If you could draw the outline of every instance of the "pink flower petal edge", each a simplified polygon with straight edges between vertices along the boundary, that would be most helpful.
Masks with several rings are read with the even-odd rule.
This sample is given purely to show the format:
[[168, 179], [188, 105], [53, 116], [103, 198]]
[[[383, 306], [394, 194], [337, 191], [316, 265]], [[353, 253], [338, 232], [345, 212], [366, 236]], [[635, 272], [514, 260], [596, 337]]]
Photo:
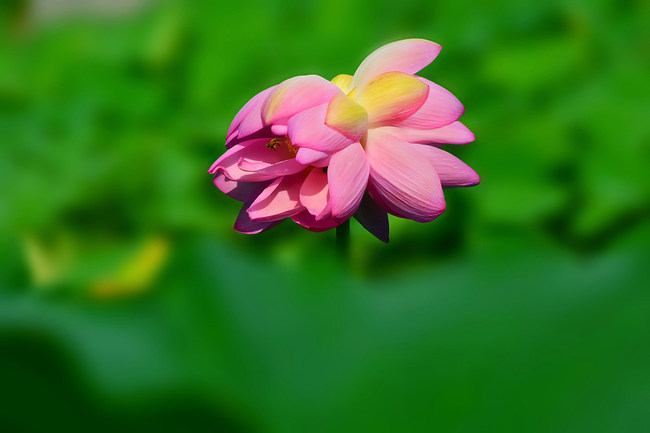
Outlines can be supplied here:
[[437, 57], [441, 50], [441, 46], [433, 42], [422, 39], [408, 39], [390, 43], [381, 47], [370, 54], [360, 65], [356, 71], [350, 84], [348, 89], [351, 90], [356, 87], [361, 88], [374, 78], [386, 72], [401, 72], [409, 74], [415, 74], [428, 65]]

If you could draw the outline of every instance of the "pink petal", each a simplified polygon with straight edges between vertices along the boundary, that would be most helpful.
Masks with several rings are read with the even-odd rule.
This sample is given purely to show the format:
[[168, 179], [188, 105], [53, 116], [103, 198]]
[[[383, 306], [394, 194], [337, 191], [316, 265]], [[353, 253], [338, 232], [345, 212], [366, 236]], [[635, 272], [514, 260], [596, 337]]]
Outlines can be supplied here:
[[427, 99], [430, 88], [424, 83], [414, 76], [399, 72], [387, 72], [376, 77], [363, 88], [356, 93], [355, 100], [368, 112], [368, 127], [375, 127], [385, 125], [393, 125], [407, 118], [417, 112]]
[[300, 190], [300, 202], [313, 216], [320, 216], [327, 206], [328, 202], [328, 182], [327, 175], [319, 168], [313, 168], [303, 183]]
[[354, 217], [362, 226], [381, 241], [387, 243], [389, 242], [389, 223], [387, 213], [379, 207], [369, 194], [365, 194], [357, 211], [355, 212]]
[[[249, 172], [256, 172], [263, 169], [274, 166], [275, 164], [253, 159], [243, 158], [245, 157], [240, 157], [237, 163], [238, 168], [244, 171]], [[285, 160], [281, 162], [286, 162]]]
[[400, 217], [412, 219], [419, 222], [426, 222], [431, 221], [445, 211], [445, 203], [440, 180], [429, 158], [429, 154], [423, 150], [423, 146], [409, 144], [387, 133], [371, 129], [368, 134], [366, 153], [370, 167], [370, 179], [368, 183], [368, 190], [380, 206], [388, 212]]
[[266, 126], [247, 136], [238, 137], [230, 139], [226, 144], [226, 148], [231, 148], [236, 145], [249, 142], [256, 139], [266, 139], [267, 142], [276, 137], [272, 132], [270, 126]]
[[457, 120], [464, 113], [464, 107], [456, 97], [452, 93], [440, 86], [422, 77], [416, 77], [429, 86], [429, 93], [427, 98], [423, 105], [412, 115], [394, 126], [404, 127], [416, 129], [430, 129], [439, 128], [449, 124]]
[[300, 173], [296, 175], [288, 176], [277, 179], [262, 192], [255, 200], [248, 209], [248, 214], [251, 220], [262, 221], [275, 221], [298, 213], [304, 209], [299, 200], [300, 192], [300, 188], [304, 179], [304, 175]]
[[292, 117], [288, 123], [288, 134], [293, 145], [330, 153], [342, 148], [354, 142], [349, 138], [329, 127], [325, 123], [325, 119], [328, 107], [328, 103], [325, 103], [303, 111]]
[[443, 187], [465, 187], [477, 185], [480, 181], [480, 177], [473, 169], [456, 157], [445, 151], [432, 146], [416, 145], [412, 145], [418, 147], [429, 155], [429, 159], [432, 163], [439, 177]]
[[261, 192], [268, 184], [268, 182], [241, 182], [228, 179], [222, 172], [217, 172], [213, 179], [213, 183], [223, 192], [232, 198], [244, 202], [249, 202]]
[[381, 130], [389, 133], [405, 141], [412, 143], [416, 143], [427, 144], [431, 143], [452, 144], [460, 145], [469, 143], [475, 140], [474, 134], [458, 120], [440, 128], [423, 130], [400, 127], [382, 127]]
[[328, 167], [331, 160], [331, 156], [333, 156], [331, 154], [326, 157], [322, 159], [317, 160], [312, 162], [311, 165], [315, 167], [319, 167], [321, 168]]
[[262, 112], [265, 124], [285, 123], [290, 117], [302, 111], [321, 104], [327, 103], [335, 94], [340, 93], [340, 89], [334, 84], [319, 76], [313, 75], [300, 76], [289, 79], [278, 85], [266, 100], [262, 108]]
[[338, 226], [341, 222], [334, 220], [331, 216], [320, 220], [314, 217], [309, 211], [304, 211], [291, 217], [293, 221], [311, 231], [320, 232], [328, 230]]
[[255, 139], [253, 140], [248, 140], [234, 145], [229, 149], [220, 157], [214, 162], [208, 171], [211, 174], [215, 174], [220, 167], [222, 169], [234, 165], [236, 165], [242, 153], [245, 149], [254, 150], [261, 146], [264, 148], [269, 139]]
[[238, 138], [244, 138], [251, 135], [260, 130], [264, 127], [261, 115], [261, 105], [259, 104], [253, 107], [248, 115], [242, 122], [239, 128]]
[[234, 225], [235, 230], [241, 233], [248, 234], [257, 234], [274, 226], [278, 224], [281, 221], [254, 221], [250, 219], [247, 210], [248, 204], [244, 204], [244, 205], [240, 211]]
[[231, 133], [227, 135], [226, 144], [226, 146], [238, 137], [239, 132], [240, 131], [236, 130]]
[[369, 168], [364, 150], [359, 142], [350, 145], [334, 154], [331, 158], [327, 173], [329, 188], [330, 199], [332, 206], [332, 217], [339, 219], [347, 219], [355, 212], [359, 205], [368, 182]]
[[285, 125], [276, 124], [271, 126], [271, 130], [275, 135], [279, 136], [283, 136], [287, 134], [288, 129], [289, 128]]
[[271, 164], [266, 164], [262, 162], [250, 160], [241, 157], [237, 164], [240, 170], [248, 172], [246, 175], [239, 178], [248, 181], [254, 181], [254, 182], [274, 179], [281, 176], [284, 176], [293, 174], [303, 170], [305, 166], [294, 159], [290, 159]]
[[[267, 96], [271, 93], [276, 86], [273, 86], [259, 93], [249, 100], [240, 110], [235, 116], [227, 132], [228, 141], [237, 136], [236, 131], [237, 132], [243, 120], [254, 110], [259, 113], [262, 105]], [[261, 114], [260, 116], [259, 115], [261, 121]]]
[[296, 155], [296, 160], [301, 163], [307, 165], [317, 162], [326, 158], [330, 155], [327, 153], [311, 149], [305, 147], [301, 147], [298, 151]]
[[324, 219], [330, 219], [332, 218], [331, 207], [331, 202], [328, 200], [326, 207], [318, 214], [314, 216], [316, 221], [320, 221]]
[[248, 145], [239, 152], [240, 159], [245, 159], [251, 162], [258, 162], [267, 165], [269, 165], [284, 161], [291, 158], [293, 156], [283, 147], [269, 148], [268, 145], [270, 141], [269, 139], [257, 139], [252, 145]]
[[370, 80], [383, 73], [388, 72], [403, 72], [409, 74], [414, 74], [432, 62], [437, 56], [441, 50], [441, 46], [433, 42], [421, 39], [408, 39], [390, 43], [379, 48], [369, 55], [360, 65], [356, 71], [348, 89], [352, 90], [355, 86], [360, 89], [364, 87]]
[[238, 138], [244, 138], [251, 135], [264, 128], [265, 124], [263, 121], [262, 111], [265, 103], [274, 92], [278, 86], [273, 86], [257, 95], [252, 101], [248, 112], [243, 118], [239, 127], [239, 131]]
[[295, 159], [288, 149], [283, 146], [274, 149], [266, 147], [269, 142], [268, 137], [246, 141], [235, 145], [230, 149], [212, 165], [209, 172], [213, 174], [219, 171], [223, 173], [231, 180], [249, 182], [256, 182], [274, 179], [280, 176], [288, 175], [302, 171], [306, 167]]

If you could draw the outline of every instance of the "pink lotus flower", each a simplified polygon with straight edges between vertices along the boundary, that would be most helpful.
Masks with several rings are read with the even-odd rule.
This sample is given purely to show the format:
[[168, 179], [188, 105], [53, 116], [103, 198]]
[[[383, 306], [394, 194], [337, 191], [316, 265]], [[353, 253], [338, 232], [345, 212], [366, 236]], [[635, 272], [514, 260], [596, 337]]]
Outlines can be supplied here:
[[478, 185], [479, 177], [470, 167], [438, 147], [440, 143], [465, 144], [474, 140], [474, 136], [458, 119], [464, 111], [463, 105], [448, 91], [432, 82], [414, 74], [433, 61], [440, 51], [440, 45], [422, 39], [409, 39], [385, 45], [368, 56], [353, 75], [339, 75], [330, 82], [318, 76], [300, 76], [289, 79], [256, 95], [236, 115], [228, 131], [226, 145], [228, 149], [210, 168], [216, 187], [244, 204], [235, 223], [235, 230], [245, 233], [260, 233], [288, 217], [309, 230], [320, 231], [331, 229], [354, 216], [367, 229], [381, 240], [388, 242], [388, 213], [420, 222], [432, 221], [446, 209], [442, 188]]

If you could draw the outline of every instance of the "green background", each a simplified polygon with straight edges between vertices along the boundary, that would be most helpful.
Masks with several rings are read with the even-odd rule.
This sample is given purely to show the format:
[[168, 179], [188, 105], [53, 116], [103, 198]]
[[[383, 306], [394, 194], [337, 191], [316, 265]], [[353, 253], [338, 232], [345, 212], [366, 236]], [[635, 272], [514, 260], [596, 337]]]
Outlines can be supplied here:
[[[180, 2], [4, 0], [0, 10], [0, 431], [53, 431], [416, 432], [650, 432], [650, 54], [650, 3], [643, 1], [428, 1]], [[385, 43], [408, 37], [428, 38], [444, 46], [439, 58], [421, 74], [452, 91], [467, 107], [462, 120], [478, 137], [468, 146], [446, 146], [482, 175], [479, 187], [446, 190], [447, 212], [429, 225], [391, 218], [391, 243], [383, 245], [352, 221], [350, 257], [338, 257], [333, 232], [311, 233], [288, 221], [262, 235], [244, 236], [231, 230], [239, 205], [214, 188], [206, 169], [223, 152], [226, 129], [237, 110], [256, 93], [293, 75], [352, 73], [366, 55]]]

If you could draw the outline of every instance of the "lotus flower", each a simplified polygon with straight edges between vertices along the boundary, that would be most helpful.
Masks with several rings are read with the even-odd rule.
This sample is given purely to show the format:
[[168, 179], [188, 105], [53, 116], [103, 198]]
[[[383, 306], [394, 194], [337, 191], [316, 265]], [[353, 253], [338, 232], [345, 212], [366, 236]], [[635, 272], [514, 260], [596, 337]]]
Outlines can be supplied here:
[[385, 45], [368, 56], [361, 64], [353, 76], [342, 74], [329, 81], [314, 75], [291, 78], [256, 95], [236, 115], [227, 133], [226, 152], [210, 168], [216, 187], [244, 204], [235, 223], [235, 230], [245, 233], [260, 233], [288, 217], [309, 230], [321, 231], [333, 228], [354, 216], [362, 225], [381, 240], [388, 242], [388, 213], [420, 222], [432, 221], [446, 209], [442, 187], [473, 186], [479, 182], [479, 177], [470, 167], [438, 147], [440, 143], [465, 144], [474, 140], [473, 134], [458, 120], [465, 108], [450, 92], [430, 81], [414, 74], [433, 61], [440, 51], [440, 45], [421, 39], [409, 39]]

